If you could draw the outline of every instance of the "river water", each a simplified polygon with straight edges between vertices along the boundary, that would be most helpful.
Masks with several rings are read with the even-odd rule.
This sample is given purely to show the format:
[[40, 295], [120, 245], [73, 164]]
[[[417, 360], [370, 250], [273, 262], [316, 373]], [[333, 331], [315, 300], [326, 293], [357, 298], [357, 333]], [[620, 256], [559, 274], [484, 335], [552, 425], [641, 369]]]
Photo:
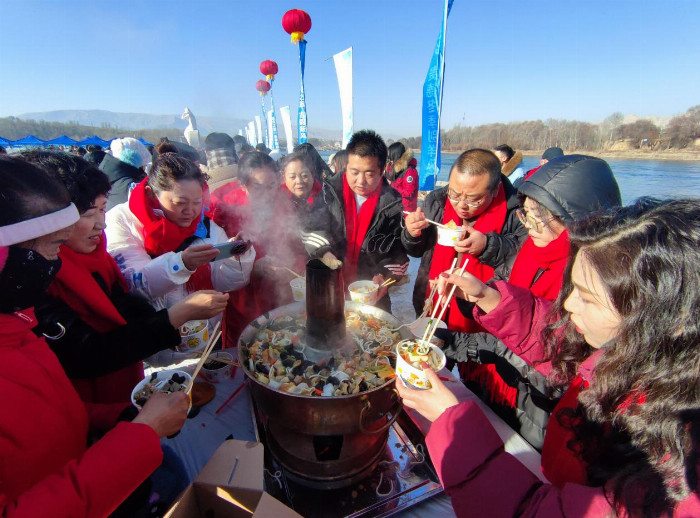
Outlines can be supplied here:
[[[628, 204], [642, 196], [653, 196], [661, 198], [687, 196], [700, 197], [700, 161], [678, 161], [611, 159], [606, 159], [611, 167], [620, 187], [623, 203]], [[442, 165], [438, 180], [447, 181], [450, 168], [460, 154], [454, 153], [442, 153], [441, 158]], [[539, 157], [533, 156], [526, 156], [523, 160], [523, 164], [526, 170], [539, 166]], [[326, 161], [331, 152], [321, 152]], [[415, 155], [420, 162], [420, 154]]]

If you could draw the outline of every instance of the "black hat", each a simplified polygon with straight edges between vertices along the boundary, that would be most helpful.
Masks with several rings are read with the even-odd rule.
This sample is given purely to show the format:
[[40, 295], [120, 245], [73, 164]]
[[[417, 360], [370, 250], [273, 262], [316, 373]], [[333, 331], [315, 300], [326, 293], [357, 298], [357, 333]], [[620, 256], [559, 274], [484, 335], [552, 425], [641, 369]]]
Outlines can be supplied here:
[[541, 158], [548, 161], [557, 158], [564, 156], [563, 150], [558, 147], [551, 147], [546, 149], [543, 154]]

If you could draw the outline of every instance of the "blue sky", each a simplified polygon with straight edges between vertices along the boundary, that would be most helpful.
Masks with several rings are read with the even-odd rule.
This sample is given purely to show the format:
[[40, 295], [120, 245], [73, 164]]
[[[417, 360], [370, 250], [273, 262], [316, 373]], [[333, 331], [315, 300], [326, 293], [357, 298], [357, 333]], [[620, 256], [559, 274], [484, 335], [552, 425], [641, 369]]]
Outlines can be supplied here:
[[[340, 130], [340, 105], [333, 63], [325, 58], [350, 46], [354, 46], [355, 129], [370, 127], [387, 134], [407, 136], [420, 134], [422, 86], [439, 28], [443, 0], [416, 0], [188, 1], [0, 1], [0, 116], [59, 109], [103, 109], [112, 111], [180, 114], [186, 105], [198, 116], [224, 115], [249, 119], [260, 112], [259, 97], [253, 86], [261, 76], [257, 67], [264, 58], [277, 61], [281, 70], [274, 84], [276, 107], [290, 103], [295, 114], [299, 85], [298, 51], [280, 25], [283, 13], [290, 8], [305, 9], [314, 23], [307, 37], [306, 92], [310, 127]], [[442, 127], [522, 120], [558, 118], [598, 121], [617, 110], [626, 114], [672, 116], [700, 103], [700, 40], [696, 37], [700, 6], [697, 0], [556, 0], [455, 0], [448, 26]]]

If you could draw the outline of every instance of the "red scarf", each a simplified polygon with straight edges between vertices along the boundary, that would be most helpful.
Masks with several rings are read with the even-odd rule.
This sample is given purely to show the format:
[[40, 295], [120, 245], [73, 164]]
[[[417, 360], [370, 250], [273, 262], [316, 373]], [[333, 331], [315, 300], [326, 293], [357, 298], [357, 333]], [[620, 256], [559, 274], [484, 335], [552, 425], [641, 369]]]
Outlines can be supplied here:
[[[514, 406], [517, 396], [517, 390], [505, 383], [496, 372], [495, 364], [479, 364], [472, 362], [459, 364], [459, 369], [461, 376], [464, 380], [478, 382], [481, 386], [486, 387], [493, 401], [502, 402], [508, 402]], [[496, 196], [485, 212], [478, 216], [473, 228], [484, 234], [491, 232], [500, 233], [504, 226], [507, 214], [507, 203], [502, 183], [500, 183]], [[456, 298], [453, 298], [447, 311], [445, 319], [449, 329], [463, 332], [474, 333], [484, 331], [475, 321], [464, 316], [457, 306]], [[434, 279], [444, 271], [449, 269], [456, 255], [455, 248], [436, 244], [430, 268], [429, 278]], [[465, 270], [485, 282], [493, 277], [494, 271], [492, 267], [481, 263], [477, 257], [465, 253], [458, 267], [462, 266], [465, 260], [469, 260]], [[451, 221], [461, 227], [462, 220], [453, 207], [450, 201], [446, 197], [445, 208], [442, 223], [446, 224]]]
[[[555, 300], [561, 290], [564, 269], [567, 263], [569, 248], [568, 231], [564, 230], [562, 234], [544, 247], [537, 247], [530, 236], [528, 237], [518, 254], [514, 263], [509, 280], [510, 284], [528, 289], [536, 296], [551, 300]], [[539, 269], [544, 271], [533, 285], [533, 281]]]
[[[146, 192], [147, 177], [134, 188], [129, 198], [129, 208], [143, 226], [143, 232], [144, 248], [150, 256], [155, 257], [174, 251], [188, 238], [194, 235], [201, 218], [201, 214], [187, 227], [181, 227], [167, 219], [164, 215], [155, 212], [162, 210], [157, 199], [149, 197]], [[199, 267], [192, 275], [187, 284], [188, 292], [206, 289], [212, 289], [211, 274], [211, 268], [208, 264]], [[208, 189], [206, 194], [202, 196], [208, 198]]]
[[[312, 191], [306, 201], [309, 208], [313, 205], [315, 198], [322, 189], [322, 184], [318, 180], [314, 179], [314, 183], [312, 187]], [[296, 196], [290, 191], [286, 185], [286, 183], [282, 183], [281, 190], [288, 196], [290, 200], [294, 202]]]
[[345, 174], [343, 174], [343, 191], [345, 218], [347, 245], [347, 250], [344, 268], [344, 275], [346, 284], [350, 284], [356, 280], [357, 274], [359, 254], [377, 206], [381, 190], [381, 184], [367, 199], [362, 205], [358, 214], [355, 194], [349, 186]]
[[[478, 216], [473, 228], [484, 234], [491, 232], [501, 233], [505, 223], [507, 212], [507, 204], [502, 183], [498, 187], [496, 196], [485, 212]], [[450, 268], [456, 255], [455, 248], [436, 244], [430, 268], [429, 279], [435, 279], [443, 272]], [[475, 321], [464, 316], [457, 307], [456, 299], [454, 297], [448, 309], [445, 320], [451, 330], [467, 332], [477, 332], [481, 329]], [[458, 267], [462, 266], [467, 259], [469, 260], [465, 270], [485, 282], [493, 277], [494, 269], [487, 265], [480, 263], [478, 258], [465, 253]], [[462, 226], [462, 220], [453, 207], [451, 202], [446, 198], [442, 224], [453, 222], [458, 226]], [[428, 286], [427, 296], [430, 290]]]
[[[83, 323], [87, 324], [99, 333], [106, 333], [127, 323], [108, 297], [115, 285], [128, 292], [128, 287], [115, 261], [106, 250], [106, 240], [103, 234], [97, 247], [93, 252], [86, 254], [76, 252], [66, 245], [61, 246], [59, 256], [62, 261], [61, 267], [48, 292], [51, 296], [64, 302], [75, 312]], [[143, 377], [143, 368], [141, 361], [102, 377], [86, 379], [73, 379], [72, 382], [83, 401], [98, 403], [116, 403], [129, 401], [131, 390]], [[96, 272], [105, 282], [108, 292], [104, 292], [93, 276]]]

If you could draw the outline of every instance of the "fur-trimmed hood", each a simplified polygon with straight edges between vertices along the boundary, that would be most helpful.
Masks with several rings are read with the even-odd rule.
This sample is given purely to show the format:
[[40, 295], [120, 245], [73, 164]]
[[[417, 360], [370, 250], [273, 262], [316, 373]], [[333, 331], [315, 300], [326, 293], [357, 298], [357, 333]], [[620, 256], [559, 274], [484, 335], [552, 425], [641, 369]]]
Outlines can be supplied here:
[[506, 176], [510, 176], [513, 171], [521, 164], [523, 159], [523, 155], [521, 151], [516, 151], [514, 155], [507, 161], [505, 165], [502, 166], [502, 173]]
[[411, 161], [413, 158], [413, 154], [411, 150], [406, 150], [400, 158], [394, 162], [393, 169], [394, 174], [396, 175], [408, 169]]

